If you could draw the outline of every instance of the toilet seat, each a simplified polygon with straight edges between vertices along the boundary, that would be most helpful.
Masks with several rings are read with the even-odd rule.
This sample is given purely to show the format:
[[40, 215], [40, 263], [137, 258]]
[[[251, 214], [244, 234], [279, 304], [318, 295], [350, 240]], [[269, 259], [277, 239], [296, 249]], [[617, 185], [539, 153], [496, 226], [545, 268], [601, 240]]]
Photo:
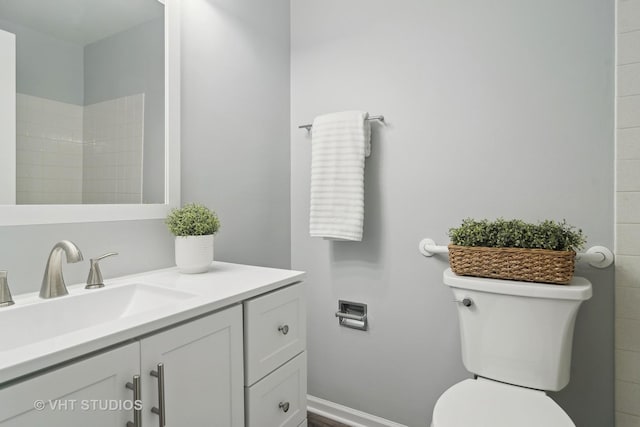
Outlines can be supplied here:
[[546, 427], [576, 427], [568, 415], [551, 399], [544, 392], [506, 384], [482, 378], [475, 380], [469, 379], [456, 384], [443, 393], [436, 403], [433, 414], [432, 427]]

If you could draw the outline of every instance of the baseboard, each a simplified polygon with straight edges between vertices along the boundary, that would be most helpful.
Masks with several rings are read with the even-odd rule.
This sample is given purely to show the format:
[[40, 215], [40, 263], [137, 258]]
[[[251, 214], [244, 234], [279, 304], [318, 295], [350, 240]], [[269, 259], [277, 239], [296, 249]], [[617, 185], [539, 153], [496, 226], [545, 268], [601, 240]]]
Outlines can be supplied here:
[[379, 417], [360, 411], [329, 401], [309, 395], [307, 395], [307, 407], [308, 411], [338, 422], [355, 427], [408, 427], [380, 417]]

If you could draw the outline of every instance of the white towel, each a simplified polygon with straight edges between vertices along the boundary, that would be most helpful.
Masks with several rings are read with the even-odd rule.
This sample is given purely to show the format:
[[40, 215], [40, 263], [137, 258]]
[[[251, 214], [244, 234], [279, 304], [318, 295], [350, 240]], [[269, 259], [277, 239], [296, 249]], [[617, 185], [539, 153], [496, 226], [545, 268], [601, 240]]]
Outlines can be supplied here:
[[312, 130], [311, 193], [310, 226], [310, 236], [333, 239], [357, 241], [362, 241], [364, 214], [364, 177], [365, 157], [370, 155], [370, 125], [367, 112], [347, 111], [319, 116], [313, 121]]

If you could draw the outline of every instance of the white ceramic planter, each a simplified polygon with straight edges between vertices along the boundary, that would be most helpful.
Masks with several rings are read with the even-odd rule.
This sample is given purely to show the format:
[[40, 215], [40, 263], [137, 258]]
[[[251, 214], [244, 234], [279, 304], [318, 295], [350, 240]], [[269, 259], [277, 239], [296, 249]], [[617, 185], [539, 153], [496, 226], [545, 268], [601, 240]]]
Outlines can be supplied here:
[[181, 273], [186, 273], [190, 274], [207, 272], [213, 260], [214, 252], [214, 235], [204, 235], [202, 236], [176, 236], [175, 241], [175, 261], [178, 268]]

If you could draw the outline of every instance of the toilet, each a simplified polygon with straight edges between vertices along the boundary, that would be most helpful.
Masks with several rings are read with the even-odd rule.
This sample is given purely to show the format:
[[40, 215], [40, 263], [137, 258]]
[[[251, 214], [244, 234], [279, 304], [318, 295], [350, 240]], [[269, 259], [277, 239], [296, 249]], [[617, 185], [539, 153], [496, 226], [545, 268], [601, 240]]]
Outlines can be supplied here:
[[457, 306], [460, 328], [463, 365], [477, 378], [464, 380], [452, 386], [441, 395], [434, 408], [431, 427], [576, 427], [571, 418], [544, 391], [560, 391], [569, 381], [573, 335], [576, 316], [581, 303], [592, 296], [592, 284], [585, 278], [575, 276], [568, 286], [460, 276], [447, 269], [443, 275], [444, 283], [451, 288]]

